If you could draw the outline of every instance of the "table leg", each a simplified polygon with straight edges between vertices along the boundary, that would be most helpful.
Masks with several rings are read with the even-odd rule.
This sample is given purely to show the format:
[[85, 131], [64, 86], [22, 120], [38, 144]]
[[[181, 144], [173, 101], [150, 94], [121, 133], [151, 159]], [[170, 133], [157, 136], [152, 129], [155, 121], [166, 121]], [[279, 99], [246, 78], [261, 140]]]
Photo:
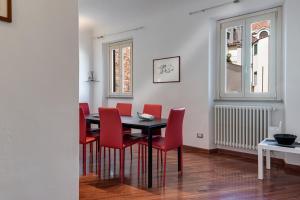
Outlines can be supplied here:
[[266, 169], [271, 169], [271, 158], [270, 153], [271, 155], [270, 150], [266, 150]]
[[150, 128], [147, 129], [148, 141], [148, 188], [152, 188], [152, 133]]
[[262, 181], [263, 177], [263, 149], [260, 147], [258, 147], [258, 179], [261, 179]]
[[178, 171], [179, 173], [182, 169], [181, 168], [181, 155], [182, 157], [181, 152], [182, 154], [181, 148], [183, 147], [178, 147], [177, 152], [178, 150]]

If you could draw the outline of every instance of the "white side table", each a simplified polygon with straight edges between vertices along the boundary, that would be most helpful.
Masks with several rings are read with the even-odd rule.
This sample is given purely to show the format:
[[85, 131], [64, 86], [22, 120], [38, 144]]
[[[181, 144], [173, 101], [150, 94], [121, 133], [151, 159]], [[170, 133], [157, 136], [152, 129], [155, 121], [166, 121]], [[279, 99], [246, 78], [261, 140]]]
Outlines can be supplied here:
[[266, 151], [266, 169], [271, 169], [270, 154], [271, 154], [270, 151], [277, 151], [281, 152], [288, 153], [300, 154], [300, 147], [299, 143], [293, 148], [294, 147], [289, 147], [279, 146], [275, 140], [273, 139], [264, 139], [263, 141], [258, 144], [258, 179], [263, 179], [263, 175], [264, 165], [263, 161], [264, 151]]

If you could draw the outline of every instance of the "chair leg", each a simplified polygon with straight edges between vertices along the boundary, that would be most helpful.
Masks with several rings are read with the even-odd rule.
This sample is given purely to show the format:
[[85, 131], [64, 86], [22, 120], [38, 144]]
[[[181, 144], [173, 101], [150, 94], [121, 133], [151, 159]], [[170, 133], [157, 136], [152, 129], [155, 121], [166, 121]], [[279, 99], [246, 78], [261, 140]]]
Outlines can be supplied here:
[[138, 179], [140, 176], [140, 144], [138, 144]]
[[104, 147], [104, 165], [105, 167], [106, 157], [106, 147]]
[[98, 176], [100, 180], [101, 178], [101, 146], [99, 146], [99, 152], [98, 165]]
[[93, 142], [91, 142], [90, 145], [90, 155], [91, 161], [93, 164]]
[[120, 170], [121, 182], [123, 185], [124, 179], [124, 150], [122, 149], [120, 149]]
[[141, 154], [142, 168], [142, 173], [144, 173], [144, 158], [145, 160], [144, 155], [144, 148], [142, 144], [141, 146]]
[[125, 160], [126, 154], [126, 149], [124, 147], [123, 151], [124, 155], [123, 156], [123, 160]]
[[108, 154], [109, 161], [109, 165], [108, 169], [109, 173], [109, 178], [110, 176], [110, 172], [111, 162], [110, 149], [109, 147], [108, 150], [109, 156]]
[[119, 176], [121, 176], [121, 170], [120, 172], [121, 168], [121, 149], [119, 149]]
[[164, 168], [163, 181], [163, 186], [165, 186], [166, 178], [166, 163], [167, 155], [167, 151], [165, 151], [164, 154]]
[[[96, 140], [96, 163], [98, 163], [98, 155], [99, 151], [98, 153], [99, 149], [99, 142], [100, 141]], [[97, 171], [97, 166], [96, 168], [96, 173]]]
[[90, 146], [90, 153], [94, 152], [93, 151], [93, 143], [91, 141]]
[[115, 173], [116, 165], [116, 149], [114, 149], [114, 171]]
[[157, 149], [157, 170], [158, 172], [159, 164], [159, 149]]
[[130, 146], [131, 156], [131, 160], [132, 162], [133, 155], [133, 151], [132, 146]]
[[160, 150], [161, 160], [161, 166], [163, 166], [163, 154], [162, 150]]
[[147, 154], [148, 156], [147, 151], [147, 147], [145, 144], [145, 152], [144, 150], [145, 156], [145, 171], [146, 173], [148, 168], [147, 167]]
[[181, 167], [181, 176], [183, 173], [183, 146], [180, 147], [181, 155], [180, 163]]
[[93, 142], [91, 142], [90, 145], [90, 160], [91, 158], [90, 163], [93, 163]]
[[83, 144], [83, 176], [86, 176], [86, 144]]

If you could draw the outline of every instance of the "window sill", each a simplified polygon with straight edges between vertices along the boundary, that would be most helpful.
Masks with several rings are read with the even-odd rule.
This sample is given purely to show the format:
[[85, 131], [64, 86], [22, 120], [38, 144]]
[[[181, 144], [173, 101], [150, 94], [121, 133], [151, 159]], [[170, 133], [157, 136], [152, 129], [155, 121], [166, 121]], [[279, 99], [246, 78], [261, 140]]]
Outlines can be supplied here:
[[246, 99], [237, 99], [231, 98], [228, 98], [224, 99], [214, 99], [214, 102], [256, 102], [260, 103], [258, 102], [265, 103], [283, 103], [285, 102], [281, 99], [256, 99], [258, 98], [254, 99], [250, 99], [252, 98]]
[[133, 96], [127, 96], [115, 95], [111, 95], [106, 97], [108, 99], [133, 99]]

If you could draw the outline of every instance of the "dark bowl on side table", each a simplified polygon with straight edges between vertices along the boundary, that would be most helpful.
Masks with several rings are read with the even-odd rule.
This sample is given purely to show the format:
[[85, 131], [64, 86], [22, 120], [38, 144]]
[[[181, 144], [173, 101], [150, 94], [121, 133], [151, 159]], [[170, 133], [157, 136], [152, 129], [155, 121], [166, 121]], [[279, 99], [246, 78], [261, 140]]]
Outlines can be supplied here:
[[290, 145], [294, 144], [297, 137], [296, 135], [288, 134], [275, 134], [274, 137], [278, 144], [283, 145]]

